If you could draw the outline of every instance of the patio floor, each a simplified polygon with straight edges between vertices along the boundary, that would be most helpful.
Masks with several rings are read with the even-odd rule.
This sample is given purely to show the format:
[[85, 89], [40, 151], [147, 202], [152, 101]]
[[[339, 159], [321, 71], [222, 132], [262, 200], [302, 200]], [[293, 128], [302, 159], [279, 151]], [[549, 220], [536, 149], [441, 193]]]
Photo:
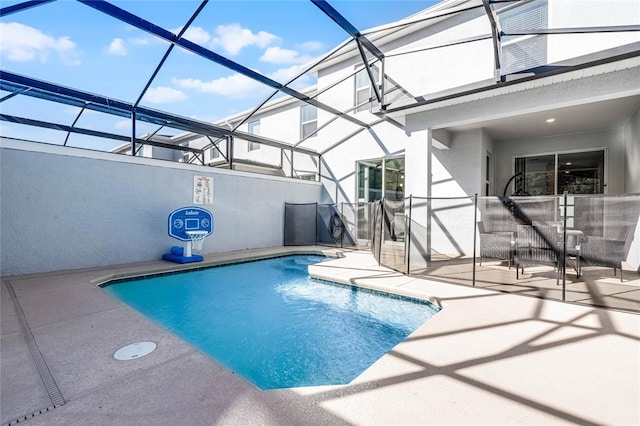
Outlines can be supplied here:
[[[640, 273], [624, 263], [623, 279], [620, 278], [621, 271], [612, 268], [583, 266], [579, 278], [572, 264], [568, 263], [566, 269], [564, 297], [566, 301], [601, 307], [640, 313]], [[559, 301], [563, 300], [562, 276], [557, 274], [553, 266], [527, 266], [524, 273], [517, 277], [515, 268], [506, 261], [485, 260], [481, 265], [477, 263], [475, 269], [475, 287], [484, 288]], [[473, 286], [474, 265], [472, 256], [449, 256], [434, 252], [427, 269], [412, 268], [411, 276], [433, 280]], [[404, 259], [404, 245], [385, 244], [381, 252], [382, 263], [386, 265], [397, 265], [395, 269], [402, 270]], [[555, 282], [559, 277], [559, 283]]]
[[[444, 309], [348, 385], [262, 391], [103, 291], [96, 284], [110, 278], [178, 269], [182, 266], [161, 261], [111, 267], [3, 278], [0, 353], [1, 424], [27, 419], [27, 424], [65, 425], [248, 424], [585, 424], [640, 425], [640, 315], [445, 283], [440, 280], [409, 277], [378, 266], [369, 252], [342, 251], [342, 257], [309, 267], [311, 274], [320, 278], [431, 299]], [[336, 252], [317, 247], [268, 249], [206, 256], [205, 264], [223, 263], [230, 260], [300, 252]], [[141, 341], [154, 341], [158, 348], [147, 356], [130, 361], [115, 361], [112, 353], [125, 345]]]

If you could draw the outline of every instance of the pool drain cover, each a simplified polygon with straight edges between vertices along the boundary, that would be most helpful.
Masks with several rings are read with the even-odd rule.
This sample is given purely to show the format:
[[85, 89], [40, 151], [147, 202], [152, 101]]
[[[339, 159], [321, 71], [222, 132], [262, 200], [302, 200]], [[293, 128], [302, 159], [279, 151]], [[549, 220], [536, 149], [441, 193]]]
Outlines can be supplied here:
[[156, 349], [156, 344], [152, 342], [138, 342], [126, 346], [120, 349], [114, 353], [114, 358], [117, 360], [130, 360], [139, 358], [144, 356], [150, 353]]

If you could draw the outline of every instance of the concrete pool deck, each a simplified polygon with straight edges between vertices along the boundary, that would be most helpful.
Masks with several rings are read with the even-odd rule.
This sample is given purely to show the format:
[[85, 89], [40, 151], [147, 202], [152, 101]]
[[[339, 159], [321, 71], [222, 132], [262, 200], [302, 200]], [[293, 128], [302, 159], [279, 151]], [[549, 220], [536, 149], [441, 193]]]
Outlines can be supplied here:
[[[370, 253], [343, 251], [342, 256], [311, 267], [309, 272], [317, 277], [431, 299], [444, 309], [348, 385], [262, 391], [100, 289], [96, 284], [111, 278], [180, 269], [179, 265], [161, 261], [111, 267], [7, 277], [3, 277], [0, 352], [0, 424], [24, 419], [28, 425], [267, 424], [287, 425], [344, 424], [586, 424], [640, 425], [640, 315], [631, 314], [408, 277], [378, 266]], [[298, 252], [336, 252], [317, 247], [268, 249], [205, 256], [205, 264], [225, 263], [229, 261]], [[144, 357], [129, 361], [116, 361], [112, 354], [121, 347], [139, 341], [154, 341], [158, 349]]]

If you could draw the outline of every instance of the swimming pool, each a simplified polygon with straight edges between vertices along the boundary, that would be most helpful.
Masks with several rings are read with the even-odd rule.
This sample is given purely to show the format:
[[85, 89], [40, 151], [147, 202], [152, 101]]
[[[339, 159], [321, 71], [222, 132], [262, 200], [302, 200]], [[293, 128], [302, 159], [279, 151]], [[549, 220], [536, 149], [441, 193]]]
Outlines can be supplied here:
[[319, 256], [296, 255], [122, 282], [104, 285], [105, 290], [141, 312], [146, 316], [263, 389], [270, 389], [348, 383], [435, 314], [438, 310], [428, 302], [395, 297], [387, 297], [379, 293], [313, 280], [308, 276], [308, 265], [325, 260]]

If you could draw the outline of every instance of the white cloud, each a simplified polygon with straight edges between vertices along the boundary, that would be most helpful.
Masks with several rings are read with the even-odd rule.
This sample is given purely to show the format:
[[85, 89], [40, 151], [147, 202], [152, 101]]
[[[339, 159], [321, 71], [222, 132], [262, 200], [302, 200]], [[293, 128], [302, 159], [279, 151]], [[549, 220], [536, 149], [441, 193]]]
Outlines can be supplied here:
[[311, 58], [305, 55], [302, 55], [297, 51], [289, 49], [285, 49], [278, 47], [269, 47], [265, 52], [258, 60], [265, 62], [282, 64], [299, 63], [303, 63], [309, 61]]
[[300, 44], [296, 46], [301, 50], [309, 52], [324, 50], [324, 45], [322, 42], [314, 41], [308, 41], [306, 42], [300, 43]]
[[236, 73], [230, 76], [220, 78], [207, 82], [197, 79], [174, 79], [173, 83], [185, 89], [192, 89], [199, 92], [216, 94], [220, 95], [227, 96], [233, 99], [238, 99], [247, 98], [266, 91], [266, 86], [240, 74]]
[[57, 53], [62, 61], [69, 65], [77, 65], [80, 63], [76, 49], [76, 44], [67, 36], [56, 38], [47, 35], [35, 28], [15, 22], [10, 23], [0, 23], [0, 34], [2, 34], [2, 42], [0, 45], [0, 53], [9, 60], [19, 62], [26, 62], [36, 60], [42, 62], [46, 62], [50, 53], [53, 52]]
[[113, 55], [126, 56], [127, 52], [126, 48], [124, 44], [124, 40], [120, 38], [116, 38], [114, 39], [113, 39], [108, 48], [108, 53]]
[[[207, 43], [212, 39], [211, 35], [207, 31], [200, 27], [190, 26], [183, 35], [183, 38], [187, 39], [197, 44], [203, 45]], [[183, 27], [180, 27], [172, 30], [171, 30], [175, 35], [179, 34]]]
[[280, 40], [279, 37], [264, 31], [254, 33], [249, 29], [243, 28], [237, 23], [226, 25], [221, 25], [216, 28], [215, 32], [216, 36], [211, 42], [214, 47], [219, 46], [232, 55], [237, 55], [245, 47], [253, 45], [264, 48]]
[[[220, 95], [228, 97], [232, 99], [241, 99], [265, 95], [274, 89], [238, 73], [235, 73], [227, 77], [218, 78], [207, 82], [199, 79], [180, 79], [174, 78], [172, 83], [182, 88], [194, 90], [203, 93], [208, 93]], [[279, 69], [272, 73], [265, 75], [268, 77], [280, 83], [285, 83], [300, 73], [302, 69], [298, 64], [290, 67]], [[307, 75], [303, 75], [294, 82], [291, 87], [298, 89], [310, 86], [311, 81]]]
[[[294, 66], [279, 69], [269, 75], [270, 78], [281, 83], [286, 83], [299, 74], [304, 69], [299, 65], [294, 65]], [[308, 86], [311, 84], [310, 78], [306, 74], [299, 77], [289, 86], [297, 90]]]
[[182, 92], [173, 88], [164, 86], [160, 86], [148, 89], [143, 99], [148, 102], [157, 104], [164, 103], [171, 103], [186, 100], [187, 96]]

